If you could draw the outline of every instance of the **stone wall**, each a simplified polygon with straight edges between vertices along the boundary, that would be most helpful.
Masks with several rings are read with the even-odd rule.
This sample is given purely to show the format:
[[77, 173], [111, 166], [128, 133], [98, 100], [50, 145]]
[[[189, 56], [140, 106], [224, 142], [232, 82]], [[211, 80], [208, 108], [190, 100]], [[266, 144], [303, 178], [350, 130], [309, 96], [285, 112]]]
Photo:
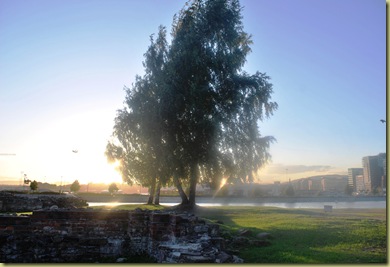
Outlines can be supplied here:
[[79, 208], [88, 206], [86, 201], [76, 196], [69, 194], [20, 194], [0, 191], [0, 212], [20, 212], [33, 211], [33, 210], [49, 208], [53, 206], [60, 208]]
[[155, 211], [138, 210], [133, 211], [111, 210], [72, 209], [59, 209], [55, 210], [35, 210], [31, 216], [18, 216], [4, 215], [0, 216], [0, 261], [7, 263], [22, 263], [45, 262], [70, 263], [98, 262], [104, 259], [117, 259], [134, 255], [147, 254], [159, 263], [222, 262], [243, 262], [237, 257], [224, 252], [224, 239], [220, 237], [218, 225], [209, 224], [190, 214], [180, 214]]

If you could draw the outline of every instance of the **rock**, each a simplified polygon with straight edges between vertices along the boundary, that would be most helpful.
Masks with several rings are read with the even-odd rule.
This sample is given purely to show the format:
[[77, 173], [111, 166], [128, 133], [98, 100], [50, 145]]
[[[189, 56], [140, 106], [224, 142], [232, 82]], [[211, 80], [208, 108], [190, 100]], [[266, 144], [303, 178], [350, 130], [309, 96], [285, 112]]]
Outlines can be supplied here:
[[58, 208], [58, 206], [56, 205], [52, 205], [50, 208], [50, 210], [57, 210]]
[[64, 236], [68, 235], [68, 232], [63, 230], [63, 231], [60, 232], [60, 234]]
[[233, 261], [231, 262], [236, 263], [244, 263], [244, 260], [234, 255], [231, 257], [233, 257]]
[[211, 244], [217, 248], [220, 249], [225, 249], [226, 247], [226, 242], [225, 238], [219, 237], [215, 237], [211, 238]]
[[267, 239], [272, 237], [270, 233], [263, 232], [258, 234], [255, 236], [259, 239]]
[[208, 228], [209, 235], [213, 237], [215, 236], [219, 236], [220, 233], [219, 226], [220, 225], [214, 224], [213, 225], [209, 225], [209, 230]]
[[187, 256], [185, 257], [186, 261], [185, 263], [213, 263], [213, 259], [211, 257], [199, 256]]
[[48, 226], [44, 226], [43, 229], [44, 232], [50, 232], [54, 229], [52, 227]]
[[172, 255], [173, 256], [171, 257], [178, 258], [182, 255], [181, 254], [180, 252], [173, 252]]
[[239, 245], [237, 246], [245, 245], [249, 244], [249, 242], [248, 238], [240, 236], [236, 237], [234, 237], [232, 241], [233, 245]]
[[250, 236], [252, 233], [252, 231], [247, 229], [239, 229], [238, 232], [239, 235], [242, 236]]
[[227, 253], [222, 251], [222, 252], [217, 255], [216, 259], [216, 263], [226, 263], [230, 261], [231, 259], [232, 261], [232, 256], [228, 254]]
[[211, 239], [205, 232], [200, 238], [201, 241], [209, 241]]
[[88, 206], [87, 202], [79, 197], [73, 196], [53, 194], [20, 194], [22, 193], [12, 194], [0, 193], [0, 203], [1, 201], [0, 210], [2, 212], [24, 212], [36, 210], [41, 209], [51, 209], [56, 210], [55, 205], [58, 208], [66, 208], [83, 207]]
[[167, 242], [165, 241], [170, 241], [171, 239], [171, 235], [169, 234], [164, 234], [166, 235], [162, 235], [161, 240], [159, 240], [165, 242], [163, 241]]
[[52, 237], [52, 240], [54, 243], [58, 243], [63, 241], [63, 236], [59, 235], [56, 235]]
[[127, 261], [127, 258], [118, 258], [116, 261], [116, 263], [123, 263]]
[[195, 225], [193, 229], [195, 233], [199, 233], [206, 232], [208, 230], [208, 226], [206, 225], [201, 224], [199, 225]]

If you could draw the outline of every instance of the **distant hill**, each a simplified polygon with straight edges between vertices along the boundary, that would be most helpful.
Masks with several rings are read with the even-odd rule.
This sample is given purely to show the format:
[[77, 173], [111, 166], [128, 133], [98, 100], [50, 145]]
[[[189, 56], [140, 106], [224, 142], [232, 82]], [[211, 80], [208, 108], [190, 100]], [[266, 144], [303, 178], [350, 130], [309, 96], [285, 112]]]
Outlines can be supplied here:
[[[324, 178], [327, 179], [344, 179], [348, 178], [348, 175], [332, 174], [328, 174], [326, 175], [319, 175], [313, 176], [291, 180], [291, 182], [296, 182], [304, 180], [309, 180], [307, 179], [314, 180], [320, 180]], [[287, 183], [289, 182], [285, 182], [283, 183]]]

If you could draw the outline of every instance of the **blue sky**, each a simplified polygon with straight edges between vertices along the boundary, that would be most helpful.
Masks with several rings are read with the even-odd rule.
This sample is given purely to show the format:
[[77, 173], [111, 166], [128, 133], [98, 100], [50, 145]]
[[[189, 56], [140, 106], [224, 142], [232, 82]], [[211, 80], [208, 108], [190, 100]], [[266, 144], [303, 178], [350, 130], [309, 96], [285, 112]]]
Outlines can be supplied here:
[[[159, 25], [166, 26], [170, 33], [173, 15], [184, 6], [184, 1], [152, 0], [114, 0], [54, 1], [0, 0], [0, 153], [15, 153], [17, 156], [0, 156], [0, 179], [20, 178], [23, 171], [32, 179], [49, 182], [66, 181], [119, 181], [119, 176], [105, 160], [104, 150], [111, 133], [116, 109], [121, 108], [125, 96], [123, 86], [131, 86], [136, 74], [143, 75], [143, 56], [149, 44], [149, 36], [157, 31]], [[279, 104], [279, 108], [272, 117], [259, 125], [262, 135], [272, 135], [279, 141], [271, 146], [272, 163], [258, 173], [261, 183], [332, 173], [345, 174], [348, 167], [361, 167], [362, 156], [375, 155], [386, 150], [386, 126], [378, 120], [386, 118], [386, 2], [378, 0], [293, 0], [242, 0], [244, 30], [251, 34], [254, 43], [244, 69], [250, 73], [267, 72], [274, 86], [273, 100]], [[72, 153], [72, 149], [79, 149], [79, 154]]]

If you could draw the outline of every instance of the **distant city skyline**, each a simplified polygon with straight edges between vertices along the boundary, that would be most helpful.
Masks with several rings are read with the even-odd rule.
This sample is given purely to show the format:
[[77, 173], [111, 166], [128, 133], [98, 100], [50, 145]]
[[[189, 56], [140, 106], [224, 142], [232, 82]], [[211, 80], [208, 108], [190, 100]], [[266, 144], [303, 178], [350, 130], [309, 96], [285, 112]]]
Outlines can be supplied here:
[[[350, 176], [356, 177], [359, 173], [363, 177], [363, 171], [365, 167], [364, 162], [366, 158], [378, 157], [380, 155], [387, 155], [384, 153], [379, 153], [376, 155], [370, 155], [362, 157], [362, 166], [358, 167], [350, 167], [343, 172], [333, 173], [325, 166], [323, 171], [318, 170], [319, 166], [306, 166], [302, 165], [290, 166], [294, 178], [293, 179], [289, 173], [289, 169], [285, 169], [283, 174], [279, 171], [277, 167], [273, 170], [269, 171], [273, 175], [277, 173], [281, 176], [285, 175], [285, 179], [269, 179], [263, 182], [261, 179], [257, 179], [254, 183], [267, 184], [271, 184], [274, 182], [283, 182], [294, 181], [307, 178], [334, 175], [342, 175], [347, 176], [352, 179]], [[12, 182], [8, 184], [22, 184], [24, 177], [30, 177], [25, 173], [21, 171], [21, 176], [17, 178], [11, 177], [0, 176], [0, 184], [7, 184], [6, 182]], [[43, 177], [43, 179], [38, 180], [41, 183], [46, 183], [60, 185], [65, 183], [70, 184], [75, 180], [63, 179], [65, 180], [53, 181], [49, 178], [46, 182], [47, 177]], [[113, 182], [120, 184], [127, 184], [121, 179], [114, 181], [97, 181], [96, 184], [104, 183], [109, 184]], [[356, 188], [356, 178], [353, 180], [349, 180], [348, 182], [352, 187]], [[74, 179], [85, 183], [82, 184], [91, 184], [95, 182], [89, 181], [81, 179]], [[303, 172], [307, 174], [312, 173], [309, 175], [299, 177], [293, 174], [298, 174]], [[263, 168], [262, 175], [265, 173]], [[384, 160], [386, 160], [386, 156], [385, 156]], [[385, 164], [384, 168], [387, 168]], [[31, 179], [36, 180], [38, 179]], [[279, 168], [280, 171], [280, 165]]]
[[[2, 0], [0, 6], [0, 152], [17, 155], [0, 155], [0, 176], [18, 180], [25, 172], [31, 179], [70, 183], [76, 179], [82, 182], [121, 182], [120, 176], [106, 160], [103, 152], [111, 134], [116, 110], [122, 108], [125, 95], [123, 86], [131, 86], [137, 75], [143, 75], [143, 56], [149, 44], [149, 36], [157, 32], [159, 25], [166, 26], [169, 34], [174, 14], [184, 6], [184, 2], [177, 1], [129, 0], [82, 0], [52, 1]], [[278, 103], [279, 108], [272, 117], [259, 125], [262, 136], [272, 135], [278, 140], [270, 148], [272, 162], [259, 171], [258, 182], [269, 183], [322, 174], [347, 174], [348, 168], [361, 167], [362, 157], [386, 151], [386, 124], [379, 120], [386, 120], [386, 2], [378, 0], [313, 1], [309, 0], [284, 1], [280, 0], [241, 0], [244, 30], [253, 36], [252, 50], [243, 69], [251, 74], [257, 71], [264, 72], [271, 77], [274, 89], [272, 100]]]

